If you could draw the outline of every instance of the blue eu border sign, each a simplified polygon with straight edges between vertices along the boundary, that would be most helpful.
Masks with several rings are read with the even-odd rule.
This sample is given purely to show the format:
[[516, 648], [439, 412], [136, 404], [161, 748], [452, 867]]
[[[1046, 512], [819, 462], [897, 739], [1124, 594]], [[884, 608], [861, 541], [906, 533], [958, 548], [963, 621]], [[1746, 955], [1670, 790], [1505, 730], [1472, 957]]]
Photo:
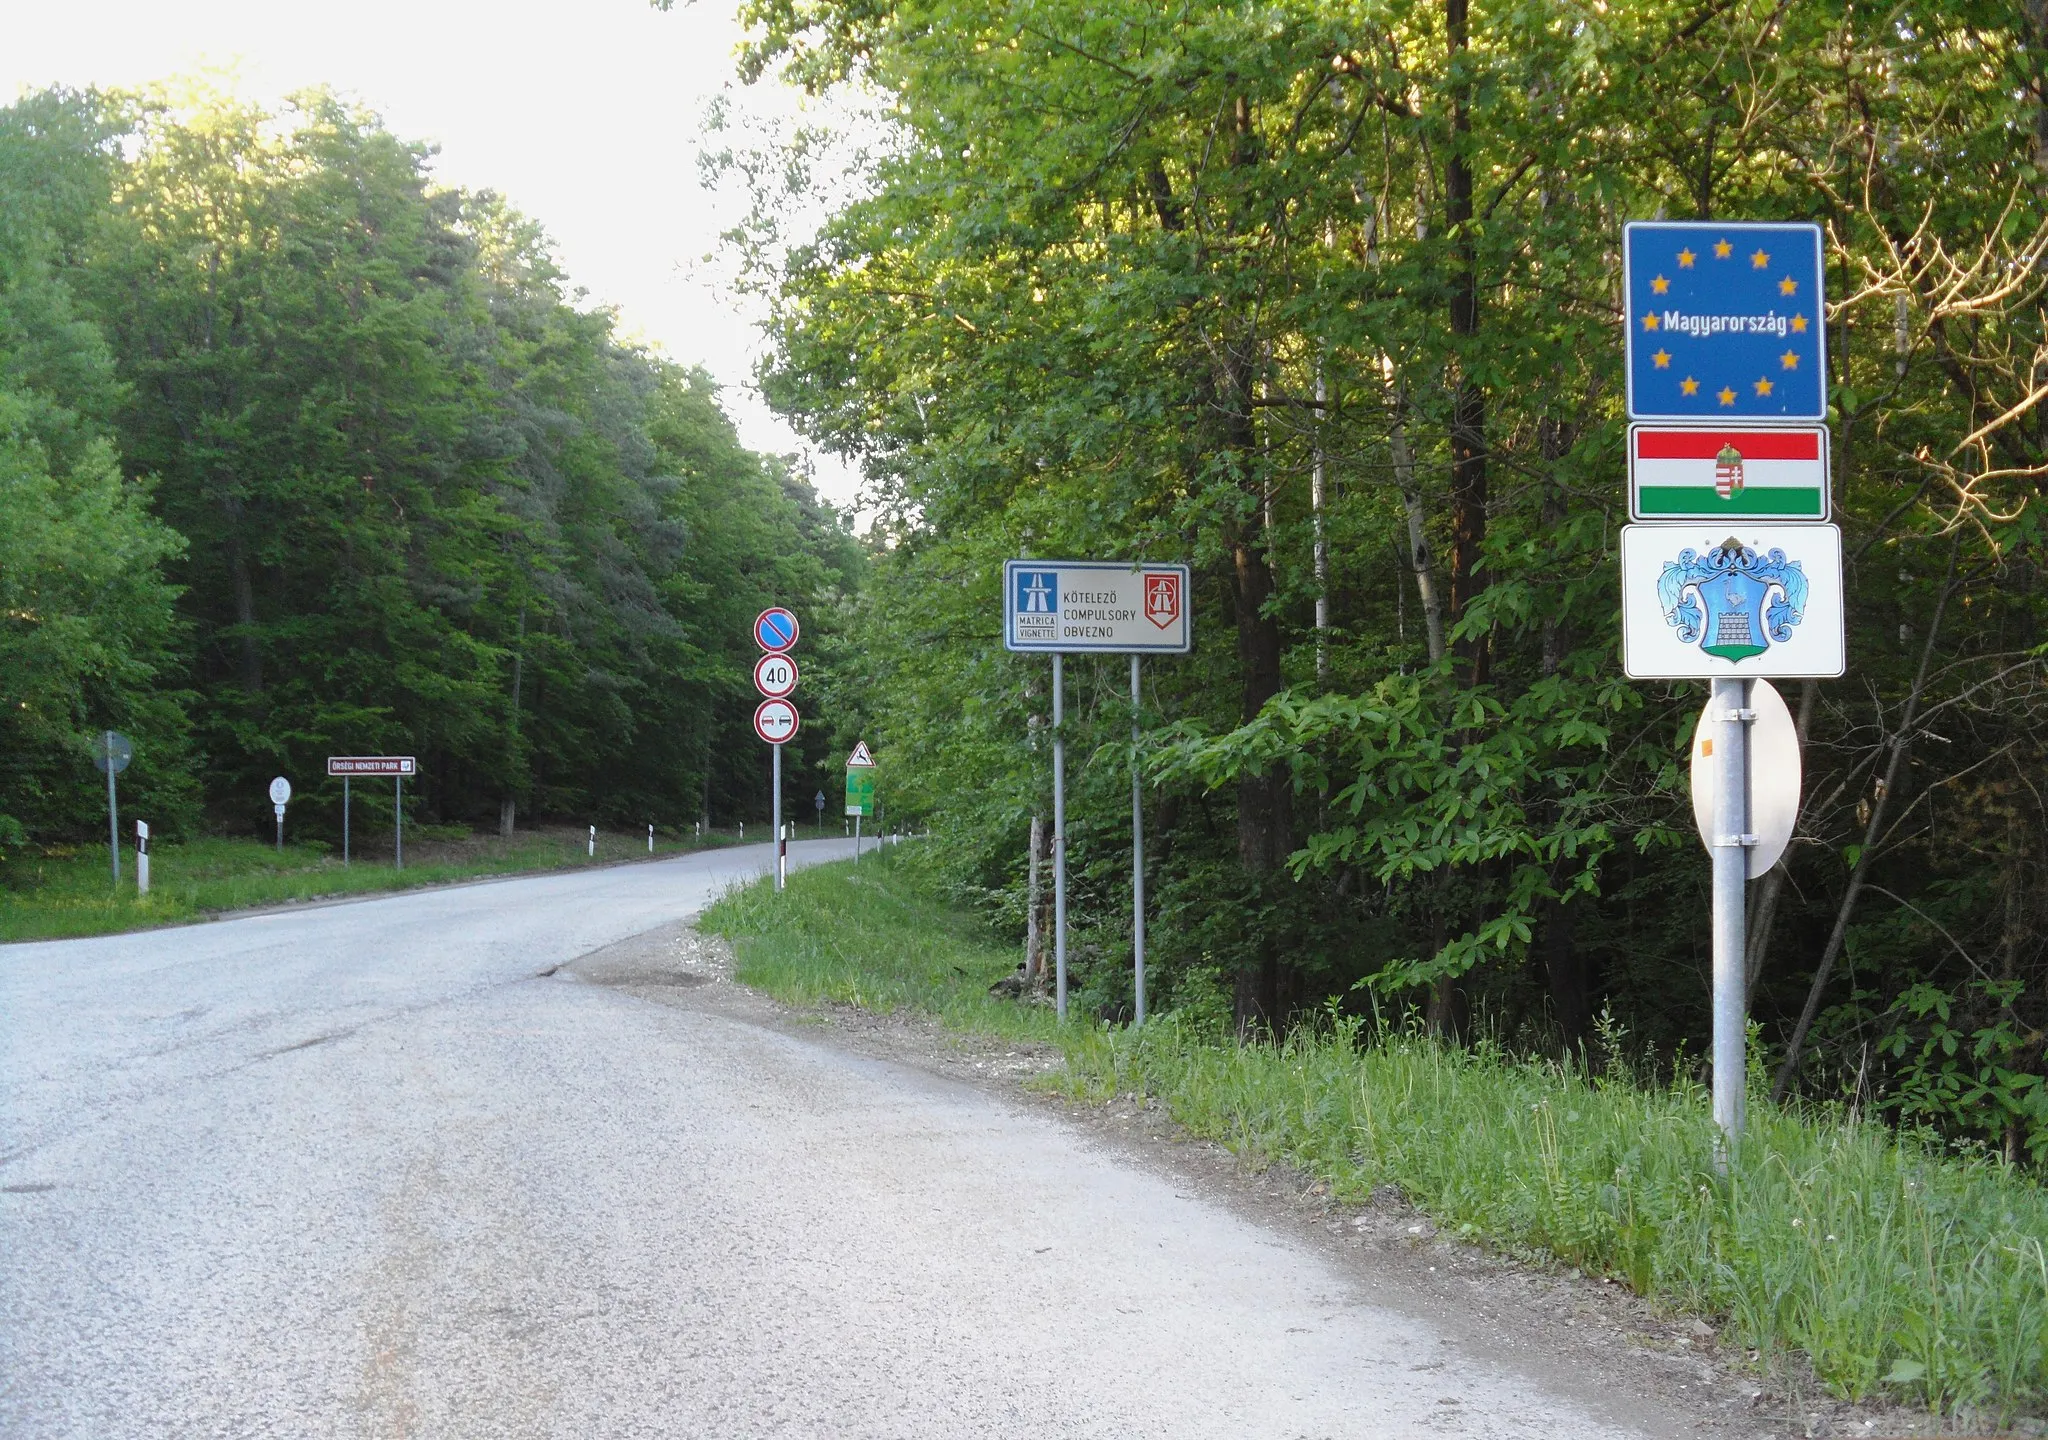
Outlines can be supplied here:
[[1825, 419], [1826, 364], [1820, 228], [1808, 223], [1658, 222], [1628, 223], [1624, 235], [1627, 401], [1632, 420], [1815, 421]]
[[1191, 649], [1190, 572], [1186, 565], [1119, 561], [1011, 560], [1004, 566], [1005, 646], [1012, 651], [1047, 653], [1185, 654]]

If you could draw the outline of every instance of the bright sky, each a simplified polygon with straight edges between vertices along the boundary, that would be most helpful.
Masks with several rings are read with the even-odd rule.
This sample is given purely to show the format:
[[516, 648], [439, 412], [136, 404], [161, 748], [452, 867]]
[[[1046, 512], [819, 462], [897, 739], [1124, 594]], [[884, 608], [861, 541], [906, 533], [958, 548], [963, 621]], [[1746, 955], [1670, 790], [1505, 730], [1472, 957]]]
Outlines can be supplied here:
[[446, 183], [499, 190], [549, 229], [571, 278], [599, 302], [617, 306], [624, 332], [715, 373], [745, 442], [757, 450], [804, 455], [822, 492], [843, 504], [853, 499], [854, 475], [831, 456], [812, 454], [763, 404], [750, 382], [759, 334], [720, 279], [732, 267], [707, 258], [740, 212], [737, 199], [719, 203], [698, 186], [699, 125], [709, 100], [730, 85], [742, 110], [770, 120], [795, 114], [796, 96], [769, 83], [739, 88], [733, 72], [736, 0], [695, 0], [662, 14], [642, 0], [105, 0], [68, 4], [8, 0], [0, 54], [0, 98], [47, 85], [130, 87], [203, 68], [233, 68], [238, 92], [265, 102], [312, 84], [328, 84], [379, 111], [395, 134], [439, 145], [436, 173]]

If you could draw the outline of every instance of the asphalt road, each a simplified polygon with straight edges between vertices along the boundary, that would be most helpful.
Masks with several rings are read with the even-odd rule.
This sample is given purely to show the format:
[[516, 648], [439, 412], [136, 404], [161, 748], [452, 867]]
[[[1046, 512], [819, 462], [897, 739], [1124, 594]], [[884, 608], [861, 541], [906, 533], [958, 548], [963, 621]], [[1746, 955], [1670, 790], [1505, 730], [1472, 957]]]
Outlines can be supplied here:
[[[657, 863], [423, 892], [122, 937], [0, 947], [0, 1436], [344, 1437], [1567, 1436], [1580, 1440], [1657, 1432], [1619, 1396], [1586, 1395], [1555, 1371], [1533, 1374], [1378, 1301], [1311, 1248], [1175, 1184], [1052, 1117], [983, 1090], [760, 1024], [581, 977], [567, 961], [688, 915], [767, 857], [757, 846]], [[797, 844], [798, 864], [845, 853], [844, 841]]]

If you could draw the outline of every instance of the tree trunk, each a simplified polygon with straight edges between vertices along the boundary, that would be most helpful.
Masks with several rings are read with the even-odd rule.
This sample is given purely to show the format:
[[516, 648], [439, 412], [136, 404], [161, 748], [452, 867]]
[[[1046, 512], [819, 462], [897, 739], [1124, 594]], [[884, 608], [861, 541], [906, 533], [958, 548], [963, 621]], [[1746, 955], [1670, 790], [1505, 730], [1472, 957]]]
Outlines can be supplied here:
[[[1488, 486], [1485, 396], [1469, 371], [1469, 352], [1481, 329], [1473, 205], [1474, 182], [1470, 166], [1471, 131], [1465, 63], [1468, 45], [1467, 0], [1445, 0], [1453, 129], [1445, 173], [1446, 219], [1454, 257], [1449, 317], [1458, 348], [1450, 430], [1453, 545], [1450, 606], [1455, 624], [1486, 583], [1479, 566], [1487, 527]], [[1475, 636], [1458, 643], [1473, 685], [1485, 684], [1490, 646], [1484, 636]]]
[[1839, 954], [1865, 880], [1873, 849], [1878, 841], [1889, 802], [1893, 798], [1926, 681], [1932, 655], [1947, 604], [1955, 587], [1955, 569], [1961, 542], [1960, 532], [1952, 546], [1946, 579], [1929, 626], [1918, 671], [1903, 708], [1900, 724], [1893, 738], [1882, 785], [1874, 801], [1861, 848], [1803, 1008], [1787, 1047], [1787, 1054], [1773, 1085], [1772, 1100], [1782, 1100], [1796, 1074], [1806, 1036], [1817, 1014], [1834, 963]]

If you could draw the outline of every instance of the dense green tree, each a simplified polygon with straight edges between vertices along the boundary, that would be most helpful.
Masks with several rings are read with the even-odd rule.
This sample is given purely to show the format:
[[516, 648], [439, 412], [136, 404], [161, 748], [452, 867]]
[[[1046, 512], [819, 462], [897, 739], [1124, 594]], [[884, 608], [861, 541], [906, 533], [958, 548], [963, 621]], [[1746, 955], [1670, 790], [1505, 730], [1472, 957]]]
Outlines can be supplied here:
[[[1474, 1005], [1529, 1043], [1579, 1042], [1603, 1003], [1665, 1054], [1701, 1035], [1705, 997], [1704, 880], [1678, 773], [1698, 690], [1620, 681], [1613, 550], [1623, 505], [1618, 263], [1622, 222], [1657, 216], [1816, 219], [1827, 228], [1838, 508], [1851, 549], [1851, 678], [1794, 689], [1809, 735], [1809, 802], [1792, 859], [1758, 894], [1756, 1009], [1814, 1087], [1861, 1086], [2009, 1147], [2048, 1147], [2041, 1041], [2048, 999], [2040, 545], [2043, 116], [2037, 16], [2018, 6], [1388, 3], [1154, 6], [1098, 0], [890, 3], [756, 0], [752, 62], [821, 89], [848, 82], [878, 96], [889, 143], [813, 243], [754, 256], [777, 302], [771, 393], [817, 437], [863, 459], [897, 531], [873, 594], [884, 740], [914, 761], [916, 797], [954, 831], [962, 884], [1016, 901], [1025, 815], [1044, 805], [1042, 773], [1022, 743], [1044, 694], [997, 646], [997, 561], [1018, 552], [1189, 559], [1198, 569], [1196, 656], [1154, 667], [1153, 715], [1179, 727], [1154, 753], [1162, 984], [1228, 994], [1241, 1026], [1268, 1025], [1361, 983], [1455, 1031]], [[1082, 913], [1106, 962], [1121, 950], [1119, 676], [1076, 666], [1084, 818], [1071, 843]], [[1087, 966], [1094, 998], [1115, 1009], [1119, 966]]]
[[137, 763], [123, 784], [160, 824], [173, 828], [193, 815], [189, 755], [177, 688], [175, 594], [162, 569], [183, 548], [177, 535], [151, 516], [146, 487], [123, 477], [108, 428], [122, 393], [111, 354], [63, 279], [63, 269], [104, 205], [116, 162], [111, 143], [118, 126], [97, 97], [47, 93], [0, 112], [0, 518], [0, 863], [34, 833], [75, 832], [104, 824], [104, 796], [89, 761], [91, 735], [116, 727], [138, 741]]

